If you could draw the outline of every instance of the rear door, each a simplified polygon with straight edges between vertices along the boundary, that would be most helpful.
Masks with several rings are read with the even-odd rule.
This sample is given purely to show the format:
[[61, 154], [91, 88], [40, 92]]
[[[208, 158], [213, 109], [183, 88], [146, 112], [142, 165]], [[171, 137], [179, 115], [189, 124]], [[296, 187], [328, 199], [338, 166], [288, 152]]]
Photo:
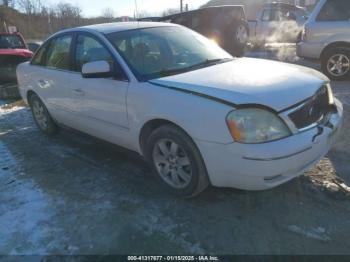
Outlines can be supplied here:
[[256, 36], [260, 41], [265, 41], [270, 35], [270, 31], [271, 23], [273, 23], [273, 10], [271, 9], [264, 9], [261, 14], [261, 16], [260, 20], [257, 25], [257, 29]]
[[128, 123], [126, 101], [127, 92], [129, 85], [126, 75], [122, 73], [122, 77], [96, 78], [83, 78], [81, 74], [82, 67], [86, 63], [97, 61], [106, 61], [114, 68], [121, 70], [118, 63], [104, 43], [92, 34], [86, 33], [79, 33], [77, 37], [74, 53], [75, 69], [76, 73], [71, 77], [70, 96], [74, 96], [79, 98], [77, 102], [79, 102], [77, 110], [80, 116], [80, 129], [85, 132], [95, 136], [115, 143], [122, 144], [122, 140], [128, 130]]
[[75, 115], [69, 114], [71, 111], [71, 103], [67, 92], [69, 88], [72, 74], [71, 67], [71, 51], [73, 38], [73, 34], [64, 34], [54, 38], [45, 44], [39, 51], [34, 58], [31, 64], [33, 68], [31, 76], [31, 84], [41, 99], [43, 99], [45, 104], [53, 117], [59, 122], [64, 124], [68, 124], [71, 122], [75, 122]]
[[261, 22], [259, 23], [258, 34], [260, 33], [261, 37], [259, 38], [268, 42], [286, 42], [295, 41], [297, 36], [300, 31], [300, 29], [296, 21], [297, 17], [292, 11], [286, 9], [280, 8], [268, 8], [263, 11], [261, 17]]
[[[350, 23], [350, 0], [328, 0], [324, 5], [319, 13], [316, 18], [316, 23], [312, 24], [313, 37], [313, 41], [318, 42], [316, 41], [323, 42], [325, 44], [329, 41], [338, 41], [345, 40], [345, 38], [349, 39]], [[339, 37], [339, 39], [336, 38]]]

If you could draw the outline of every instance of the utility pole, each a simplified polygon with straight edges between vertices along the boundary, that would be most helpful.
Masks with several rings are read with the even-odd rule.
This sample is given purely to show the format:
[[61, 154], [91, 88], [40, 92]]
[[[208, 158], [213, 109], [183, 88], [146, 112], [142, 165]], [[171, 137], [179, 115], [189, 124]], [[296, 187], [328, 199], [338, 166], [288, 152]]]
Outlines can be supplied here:
[[182, 14], [183, 10], [183, 0], [180, 0], [180, 11]]
[[189, 6], [187, 2], [185, 10], [187, 13], [189, 10]]

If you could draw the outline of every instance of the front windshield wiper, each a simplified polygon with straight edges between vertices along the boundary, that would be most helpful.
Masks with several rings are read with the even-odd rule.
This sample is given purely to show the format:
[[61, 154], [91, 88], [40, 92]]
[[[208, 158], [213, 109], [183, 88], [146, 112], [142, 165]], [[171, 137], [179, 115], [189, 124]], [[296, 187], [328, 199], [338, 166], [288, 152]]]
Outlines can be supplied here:
[[180, 73], [188, 72], [189, 71], [200, 68], [217, 64], [227, 62], [232, 60], [232, 58], [221, 58], [219, 59], [208, 59], [199, 63], [192, 65], [188, 67], [173, 69], [164, 69], [159, 72], [160, 75], [163, 76], [168, 76]]

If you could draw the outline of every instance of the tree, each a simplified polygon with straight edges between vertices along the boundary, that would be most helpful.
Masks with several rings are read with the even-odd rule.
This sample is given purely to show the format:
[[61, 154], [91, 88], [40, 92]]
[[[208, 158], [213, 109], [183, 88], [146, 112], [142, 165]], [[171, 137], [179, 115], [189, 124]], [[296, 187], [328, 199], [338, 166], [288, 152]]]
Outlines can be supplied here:
[[170, 8], [168, 9], [167, 9], [162, 12], [162, 16], [165, 17], [163, 16], [168, 16], [170, 15], [179, 13], [179, 10], [176, 8]]
[[13, 1], [11, 0], [4, 0], [0, 1], [1, 4], [0, 5], [7, 6], [5, 7], [10, 7], [13, 3]]
[[149, 17], [151, 16], [149, 12], [144, 10], [139, 11], [136, 15], [136, 19], [139, 19]]
[[42, 4], [41, 0], [17, 0], [16, 2], [20, 9], [21, 10], [27, 14], [27, 15], [31, 15], [40, 13], [41, 10], [43, 5]]
[[115, 18], [115, 14], [113, 9], [107, 7], [107, 9], [106, 7], [103, 11], [102, 9], [102, 13], [101, 15], [102, 17], [107, 19], [112, 20]]
[[66, 3], [60, 2], [62, 3], [57, 4], [56, 8], [52, 11], [56, 17], [56, 18], [60, 20], [60, 24], [59, 27], [61, 28], [65, 28], [74, 27], [80, 25], [81, 21], [81, 15], [82, 11], [80, 7], [76, 6], [71, 5], [73, 4]]

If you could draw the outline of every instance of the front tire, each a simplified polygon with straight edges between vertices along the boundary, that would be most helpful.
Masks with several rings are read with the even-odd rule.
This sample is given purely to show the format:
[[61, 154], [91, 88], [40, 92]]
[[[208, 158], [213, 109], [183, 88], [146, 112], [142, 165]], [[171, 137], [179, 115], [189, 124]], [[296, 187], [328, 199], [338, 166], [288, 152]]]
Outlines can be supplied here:
[[164, 125], [152, 132], [146, 144], [145, 156], [152, 168], [154, 173], [160, 182], [174, 194], [182, 196], [189, 197], [197, 195], [205, 189], [209, 185], [209, 181], [204, 163], [199, 151], [190, 137], [182, 130], [172, 125]]
[[350, 78], [350, 49], [346, 48], [338, 47], [339, 48], [334, 48], [327, 51], [325, 53], [322, 58], [321, 65], [322, 63], [322, 69], [323, 73], [327, 75], [331, 80], [340, 81], [345, 80]]
[[58, 129], [58, 127], [50, 115], [46, 107], [42, 101], [36, 94], [32, 94], [29, 99], [29, 104], [36, 124], [40, 130], [44, 133], [48, 135], [53, 135], [57, 133]]

